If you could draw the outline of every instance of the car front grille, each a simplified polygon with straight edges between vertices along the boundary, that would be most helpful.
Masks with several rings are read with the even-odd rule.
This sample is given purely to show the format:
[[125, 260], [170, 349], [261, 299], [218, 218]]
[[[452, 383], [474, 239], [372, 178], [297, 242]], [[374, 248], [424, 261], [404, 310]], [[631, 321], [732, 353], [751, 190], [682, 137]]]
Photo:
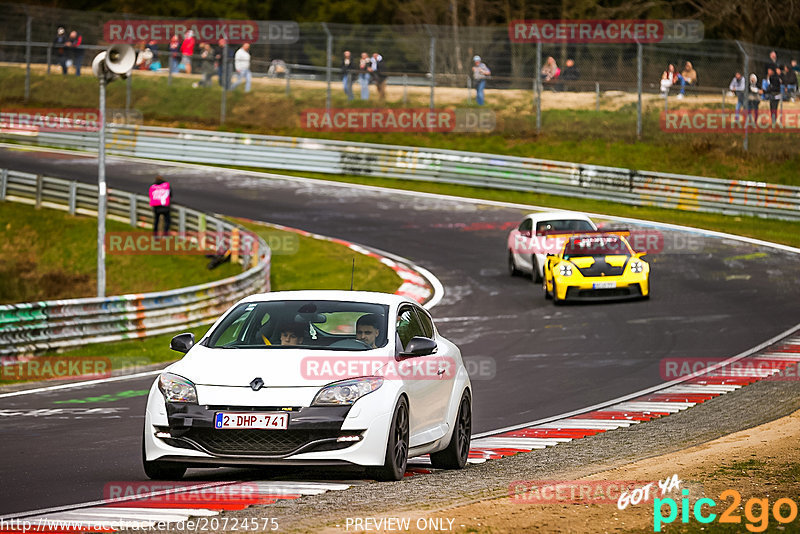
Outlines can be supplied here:
[[582, 289], [575, 287], [568, 288], [566, 296], [568, 298], [575, 298], [588, 299], [595, 298], [599, 299], [606, 298], [618, 297], [641, 296], [641, 291], [639, 286], [635, 284], [628, 287], [616, 288], [594, 289]]
[[618, 267], [607, 264], [604, 258], [597, 258], [593, 265], [586, 268], [578, 269], [584, 277], [618, 276], [622, 275], [625, 269], [625, 265]]
[[[183, 442], [191, 442], [214, 454], [231, 455], [244, 455], [283, 456], [291, 453], [312, 442], [325, 439], [336, 438], [340, 435], [340, 431], [336, 430], [253, 430], [229, 429], [225, 430], [209, 429], [192, 429], [180, 437]], [[341, 443], [343, 448], [353, 443]]]

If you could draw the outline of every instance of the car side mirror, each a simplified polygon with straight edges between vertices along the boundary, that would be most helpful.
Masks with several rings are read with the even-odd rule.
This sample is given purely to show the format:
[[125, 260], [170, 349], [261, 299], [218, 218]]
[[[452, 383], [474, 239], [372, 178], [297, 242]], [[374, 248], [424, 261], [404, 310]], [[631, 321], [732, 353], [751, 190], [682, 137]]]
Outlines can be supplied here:
[[526, 237], [530, 237], [532, 236], [532, 232], [529, 230], [525, 230], [520, 232], [522, 236]]
[[437, 348], [437, 343], [432, 339], [426, 337], [416, 336], [411, 339], [408, 343], [405, 351], [400, 353], [400, 356], [407, 357], [415, 357], [433, 354]]
[[634, 256], [637, 258], [642, 258], [647, 255], [647, 252], [635, 252]]
[[195, 342], [195, 338], [193, 333], [183, 333], [173, 337], [170, 343], [170, 349], [179, 352], [183, 353], [187, 353], [191, 349]]

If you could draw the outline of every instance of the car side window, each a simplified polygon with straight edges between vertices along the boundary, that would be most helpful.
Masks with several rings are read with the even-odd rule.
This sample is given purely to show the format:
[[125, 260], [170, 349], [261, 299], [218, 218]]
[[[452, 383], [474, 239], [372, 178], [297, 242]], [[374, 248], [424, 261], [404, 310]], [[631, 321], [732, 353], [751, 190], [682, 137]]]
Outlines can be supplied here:
[[413, 307], [409, 305], [400, 308], [398, 315], [396, 329], [403, 348], [407, 347], [408, 343], [413, 337], [420, 336], [426, 336], [423, 328]]
[[431, 319], [426, 312], [421, 309], [417, 307], [415, 309], [424, 332], [424, 336], [433, 339], [434, 335], [433, 323]]
[[521, 223], [517, 229], [521, 232], [526, 232], [524, 231], [530, 232], [532, 229], [532, 220], [528, 218], [525, 218]]

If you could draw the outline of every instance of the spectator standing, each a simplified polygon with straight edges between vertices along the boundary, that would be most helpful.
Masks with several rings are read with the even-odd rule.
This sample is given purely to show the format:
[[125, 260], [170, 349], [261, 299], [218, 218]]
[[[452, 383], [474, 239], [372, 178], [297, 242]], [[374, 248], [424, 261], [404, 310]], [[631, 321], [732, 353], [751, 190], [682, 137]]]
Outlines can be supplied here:
[[763, 91], [759, 86], [757, 77], [755, 73], [751, 73], [749, 79], [749, 85], [747, 91], [748, 110], [756, 122], [758, 118], [758, 109], [761, 99], [761, 95]]
[[67, 50], [67, 67], [71, 64], [75, 66], [76, 76], [80, 76], [81, 64], [82, 66], [84, 50], [81, 45], [82, 43], [82, 36], [77, 31], [73, 30], [70, 33], [68, 38], [65, 43], [65, 46]]
[[251, 58], [249, 51], [250, 43], [244, 43], [236, 52], [234, 57], [236, 81], [231, 85], [231, 90], [235, 90], [241, 83], [244, 79], [245, 83], [245, 92], [250, 92], [251, 88], [251, 79], [252, 77], [250, 68]]
[[[232, 47], [228, 45], [227, 40], [223, 38], [218, 40], [218, 45], [215, 52], [215, 59], [217, 66], [217, 71], [219, 79], [219, 85], [227, 90], [230, 89], [231, 74], [234, 66], [234, 56], [235, 52]], [[227, 52], [227, 58], [225, 58], [226, 50]]]
[[560, 78], [565, 81], [577, 81], [580, 77], [580, 73], [573, 59], [566, 59], [565, 67], [561, 73]]
[[193, 84], [194, 87], [200, 86], [205, 87], [209, 87], [211, 84], [211, 80], [215, 71], [214, 52], [210, 44], [206, 43], [201, 43], [199, 47], [200, 51], [200, 73], [204, 76], [201, 82]]
[[368, 70], [369, 70], [371, 77], [377, 88], [380, 102], [385, 101], [385, 94], [386, 76], [383, 70], [383, 57], [375, 51], [372, 56]]
[[766, 65], [765, 72], [771, 69], [776, 72], [779, 66], [778, 62], [776, 50], [772, 50], [769, 55], [769, 59]]
[[767, 80], [768, 84], [765, 91], [765, 95], [769, 101], [771, 121], [773, 126], [776, 124], [777, 116], [777, 110], [780, 102], [781, 90], [781, 81], [779, 76], [774, 69], [769, 68], [767, 72]]
[[182, 56], [181, 58], [181, 62], [187, 74], [191, 74], [192, 70], [192, 60], [196, 44], [196, 40], [192, 30], [188, 30], [185, 34], [184, 39], [181, 45], [180, 50]]
[[797, 74], [795, 70], [784, 65], [782, 72], [784, 73], [782, 77], [784, 90], [782, 97], [783, 101], [789, 100], [794, 101], [794, 96], [797, 90]]
[[369, 85], [371, 76], [369, 70], [371, 66], [371, 62], [366, 52], [362, 52], [359, 62], [359, 73], [360, 95], [362, 100], [369, 100]]
[[678, 96], [679, 99], [684, 98], [685, 94], [685, 89], [687, 85], [692, 86], [696, 86], [698, 78], [697, 73], [693, 67], [691, 62], [687, 61], [682, 72], [677, 76], [681, 84], [681, 88], [680, 92]]
[[352, 101], [354, 97], [352, 89], [353, 77], [352, 73], [354, 69], [353, 62], [351, 58], [351, 53], [349, 50], [345, 50], [343, 54], [342, 67], [341, 65], [343, 89], [347, 97], [348, 101]]
[[738, 121], [740, 109], [745, 108], [745, 100], [746, 96], [745, 89], [746, 82], [742, 75], [740, 72], [736, 72], [734, 77], [729, 84], [729, 90], [735, 94], [737, 98], [735, 109], [735, 115]]
[[169, 69], [171, 73], [178, 73], [181, 60], [181, 51], [180, 40], [178, 35], [173, 35], [170, 40], [169, 47]]
[[541, 70], [541, 77], [544, 82], [549, 82], [555, 79], [560, 75], [561, 71], [556, 62], [552, 56], [548, 57], [544, 65]]
[[53, 42], [53, 49], [55, 53], [56, 62], [62, 68], [62, 74], [67, 75], [67, 69], [66, 62], [67, 60], [65, 47], [67, 39], [66, 31], [64, 27], [59, 27], [57, 30], [57, 34]]
[[170, 214], [171, 196], [171, 188], [169, 183], [163, 180], [162, 175], [157, 175], [154, 182], [149, 189], [149, 199], [150, 205], [153, 209], [153, 236], [159, 236], [158, 230], [160, 219], [164, 218], [164, 227], [163, 234], [166, 235], [169, 231], [171, 220]]
[[476, 55], [473, 58], [472, 74], [476, 90], [476, 103], [481, 106], [485, 104], [484, 92], [487, 79], [491, 74], [490, 69], [482, 61], [480, 56]]

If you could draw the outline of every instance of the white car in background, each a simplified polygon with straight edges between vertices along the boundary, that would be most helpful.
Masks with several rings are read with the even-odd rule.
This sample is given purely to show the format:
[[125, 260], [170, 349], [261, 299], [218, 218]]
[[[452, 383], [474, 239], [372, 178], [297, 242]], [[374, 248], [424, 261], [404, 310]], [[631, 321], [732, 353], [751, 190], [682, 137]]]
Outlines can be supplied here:
[[260, 465], [362, 465], [378, 480], [401, 480], [408, 458], [429, 453], [433, 467], [462, 469], [468, 458], [472, 425], [471, 385], [458, 348], [438, 333], [428, 311], [404, 297], [380, 293], [345, 291], [295, 291], [260, 294], [245, 298], [228, 310], [195, 345], [192, 333], [173, 337], [170, 347], [187, 355], [165, 369], [150, 390], [146, 410], [143, 441], [143, 463], [146, 474], [153, 479], [179, 479], [189, 467]]
[[[516, 228], [510, 232], [507, 239], [508, 265], [509, 273], [514, 276], [524, 273], [531, 274], [534, 282], [539, 284], [542, 280], [544, 263], [548, 253], [554, 254], [559, 252], [566, 234], [597, 231], [597, 225], [587, 216], [580, 213], [564, 211], [529, 213]], [[547, 235], [561, 235], [561, 238], [549, 237]]]

